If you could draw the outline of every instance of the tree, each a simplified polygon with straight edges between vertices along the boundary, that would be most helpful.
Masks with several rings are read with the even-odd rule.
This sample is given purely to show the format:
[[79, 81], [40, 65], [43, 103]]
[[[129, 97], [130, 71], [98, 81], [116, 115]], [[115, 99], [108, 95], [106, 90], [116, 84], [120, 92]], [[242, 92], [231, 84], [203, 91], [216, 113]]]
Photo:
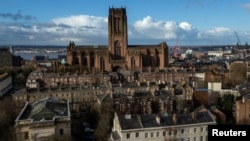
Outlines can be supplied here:
[[216, 107], [225, 114], [227, 118], [227, 122], [228, 122], [232, 123], [233, 121], [233, 106], [235, 102], [234, 103], [235, 99], [235, 96], [231, 94], [224, 94], [222, 98], [221, 96], [217, 101], [216, 103]]
[[7, 73], [12, 76], [14, 86], [25, 86], [26, 80], [29, 75], [33, 70], [33, 68], [26, 68], [10, 67], [3, 67], [5, 68], [0, 68], [0, 74], [5, 73]]
[[108, 137], [109, 133], [111, 129], [112, 117], [111, 113], [101, 113], [101, 114], [100, 118], [101, 117], [98, 122], [97, 127], [94, 132], [95, 140], [98, 141], [106, 141]]
[[17, 116], [15, 109], [15, 105], [12, 103], [14, 103], [11, 98], [8, 97], [3, 99], [0, 102], [0, 110], [1, 108], [0, 117], [0, 141], [12, 141], [14, 140], [14, 136], [15, 132], [14, 129], [15, 119]]
[[247, 68], [247, 67], [245, 63], [232, 63], [230, 66], [229, 73], [230, 71], [230, 79], [233, 86], [237, 86], [235, 85], [242, 83], [246, 80]]
[[25, 75], [21, 72], [17, 74], [14, 79], [14, 82], [16, 86], [25, 86], [26, 80], [26, 79]]
[[223, 109], [226, 111], [230, 113], [232, 113], [232, 109], [234, 102], [234, 97], [235, 99], [234, 95], [230, 94], [226, 94], [224, 95], [223, 96], [222, 101]]

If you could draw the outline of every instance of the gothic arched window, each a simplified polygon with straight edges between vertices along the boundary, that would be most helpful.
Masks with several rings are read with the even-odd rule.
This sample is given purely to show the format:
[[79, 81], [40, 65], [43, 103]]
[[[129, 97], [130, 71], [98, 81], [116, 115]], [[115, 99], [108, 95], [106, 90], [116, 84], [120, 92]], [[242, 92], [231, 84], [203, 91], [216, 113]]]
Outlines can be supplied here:
[[88, 65], [87, 58], [88, 57], [83, 56], [82, 59], [82, 64], [83, 66], [87, 66]]
[[121, 57], [121, 47], [119, 41], [116, 41], [114, 45], [114, 51], [115, 59], [120, 59]]
[[95, 55], [92, 51], [90, 54], [90, 66], [93, 67], [95, 66]]
[[133, 56], [131, 59], [131, 69], [134, 70], [135, 68], [135, 60]]
[[100, 68], [101, 70], [105, 70], [105, 61], [103, 57], [101, 57], [100, 60]]

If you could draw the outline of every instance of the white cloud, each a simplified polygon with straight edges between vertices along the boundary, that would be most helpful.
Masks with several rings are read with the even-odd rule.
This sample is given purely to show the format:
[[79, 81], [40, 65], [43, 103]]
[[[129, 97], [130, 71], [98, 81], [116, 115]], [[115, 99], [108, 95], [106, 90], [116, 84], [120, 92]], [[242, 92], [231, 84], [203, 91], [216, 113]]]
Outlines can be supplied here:
[[179, 25], [181, 29], [185, 30], [186, 31], [190, 31], [192, 29], [192, 25], [187, 22], [181, 22]]
[[249, 11], [250, 11], [250, 3], [247, 3], [242, 6]]
[[[17, 42], [14, 44], [35, 44], [39, 43], [50, 44], [68, 44], [69, 40], [73, 40], [77, 43], [82, 44], [102, 44], [104, 40], [103, 38], [107, 39], [107, 17], [97, 17], [86, 15], [75, 15], [77, 16], [72, 16], [61, 18], [52, 19], [50, 23], [32, 23], [28, 24], [16, 23], [0, 23], [0, 35], [5, 35], [5, 38], [0, 39], [1, 43], [4, 44], [10, 40]], [[7, 37], [11, 38], [13, 39], [7, 39]], [[36, 40], [40, 40], [37, 43]], [[31, 40], [34, 41], [35, 42], [31, 42]]]
[[134, 26], [135, 30], [136, 30], [143, 35], [149, 38], [159, 39], [166, 40], [181, 38], [186, 38], [188, 33], [189, 34], [192, 33], [192, 34], [196, 33], [196, 29], [192, 27], [192, 25], [187, 22], [182, 22], [178, 23], [174, 21], [168, 21], [154, 20], [152, 17], [148, 16], [144, 18], [143, 19], [136, 22], [135, 22]]
[[31, 40], [35, 39], [34, 36], [29, 36], [27, 37]]
[[[86, 15], [76, 15], [72, 16], [52, 19], [50, 23], [31, 23], [27, 24], [17, 23], [0, 23], [0, 43], [3, 44], [36, 44], [67, 45], [70, 40], [75, 41], [76, 45], [87, 44], [107, 44], [108, 37], [107, 36], [108, 31], [107, 18], [105, 17], [98, 17]], [[131, 24], [128, 22], [128, 37], [129, 43], [134, 44], [140, 44], [157, 43], [165, 41], [169, 44], [176, 44], [177, 39], [181, 45], [212, 44], [236, 43], [236, 39], [233, 30], [229, 28], [221, 26], [222, 27], [212, 27], [207, 30], [200, 30], [196, 28], [190, 23], [187, 21], [183, 21], [179, 22], [175, 21], [169, 21], [157, 20], [150, 16], [145, 17]], [[238, 32], [238, 34], [243, 36], [250, 35], [250, 31], [245, 31], [244, 33]], [[243, 39], [249, 41], [248, 36]]]
[[162, 22], [160, 21], [153, 21], [152, 17], [150, 16], [148, 16], [144, 18], [143, 19], [136, 22], [135, 22], [134, 26], [139, 30], [143, 30], [153, 28], [160, 28], [162, 24]]
[[107, 18], [105, 17], [98, 17], [87, 15], [76, 15], [72, 16], [53, 19], [52, 22], [56, 25], [58, 26], [46, 30], [51, 31], [67, 35], [68, 33], [68, 37], [65, 39], [70, 38], [72, 38], [69, 36], [77, 36], [80, 38], [76, 39], [81, 42], [84, 42], [89, 41], [85, 38], [94, 38], [98, 39], [98, 37], [107, 36]]
[[200, 38], [215, 37], [220, 37], [218, 36], [223, 37], [228, 37], [226, 36], [234, 34], [234, 31], [228, 28], [224, 27], [214, 27], [214, 28], [207, 30], [198, 34], [200, 35], [198, 37]]
[[52, 20], [52, 22], [58, 25], [61, 24], [67, 25], [71, 27], [86, 27], [103, 28], [107, 23], [107, 18], [105, 17], [98, 17], [87, 15], [76, 15], [74, 16], [67, 17], [61, 18], [57, 18]]
[[174, 30], [174, 31], [178, 29], [178, 24], [176, 22], [172, 21], [166, 21], [164, 24], [164, 28], [169, 31]]

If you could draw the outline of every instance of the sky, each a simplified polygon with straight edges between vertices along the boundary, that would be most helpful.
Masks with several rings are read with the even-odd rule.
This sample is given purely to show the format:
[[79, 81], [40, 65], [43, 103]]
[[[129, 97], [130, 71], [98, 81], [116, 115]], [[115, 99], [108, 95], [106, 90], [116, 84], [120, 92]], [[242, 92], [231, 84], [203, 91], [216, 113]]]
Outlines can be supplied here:
[[108, 40], [107, 19], [109, 7], [119, 8], [124, 6], [127, 12], [128, 26], [128, 44], [157, 44], [161, 42], [166, 42], [169, 46], [202, 45], [235, 45], [239, 43], [243, 45], [250, 42], [250, 0], [58, 0], [0, 0], [0, 45], [61, 45], [66, 46], [70, 41], [74, 41], [76, 45], [108, 45]]

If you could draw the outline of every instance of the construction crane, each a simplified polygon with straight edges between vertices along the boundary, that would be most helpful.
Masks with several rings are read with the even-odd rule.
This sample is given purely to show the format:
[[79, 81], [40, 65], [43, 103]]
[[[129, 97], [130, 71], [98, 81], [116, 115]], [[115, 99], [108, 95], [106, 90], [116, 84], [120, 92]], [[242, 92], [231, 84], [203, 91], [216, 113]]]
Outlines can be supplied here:
[[173, 54], [176, 59], [180, 59], [181, 57], [182, 49], [179, 45], [179, 39], [177, 38], [176, 42], [176, 46], [173, 48], [174, 52], [174, 54]]
[[173, 48], [174, 52], [174, 57], [180, 59], [181, 55], [182, 49], [181, 47], [175, 47]]
[[241, 45], [241, 44], [240, 40], [236, 31], [234, 31], [236, 37], [238, 41], [238, 44]]

